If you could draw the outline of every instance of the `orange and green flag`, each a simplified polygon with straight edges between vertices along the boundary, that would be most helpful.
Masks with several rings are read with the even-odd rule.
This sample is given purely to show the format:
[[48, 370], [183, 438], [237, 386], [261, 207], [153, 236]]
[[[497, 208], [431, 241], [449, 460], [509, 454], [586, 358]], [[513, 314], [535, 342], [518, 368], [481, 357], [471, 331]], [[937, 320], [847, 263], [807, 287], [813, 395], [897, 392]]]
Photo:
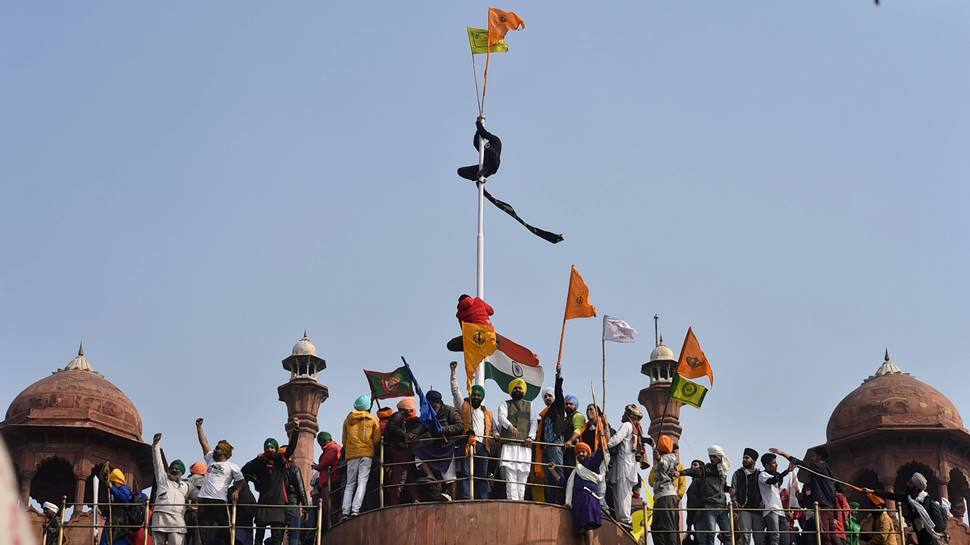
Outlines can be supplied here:
[[467, 377], [467, 389], [470, 391], [477, 368], [487, 357], [492, 355], [497, 350], [497, 338], [493, 325], [462, 322], [462, 330], [464, 359]]
[[514, 12], [508, 12], [494, 8], [489, 8], [488, 13], [488, 46], [494, 46], [504, 39], [509, 30], [519, 30], [525, 28], [525, 21]]
[[576, 318], [596, 317], [596, 308], [588, 302], [589, 296], [589, 289], [578, 271], [572, 266], [565, 312], [565, 320]]
[[701, 347], [691, 328], [689, 328], [681, 351], [677, 371], [683, 377], [692, 379], [707, 376], [713, 385], [713, 372], [710, 362]]

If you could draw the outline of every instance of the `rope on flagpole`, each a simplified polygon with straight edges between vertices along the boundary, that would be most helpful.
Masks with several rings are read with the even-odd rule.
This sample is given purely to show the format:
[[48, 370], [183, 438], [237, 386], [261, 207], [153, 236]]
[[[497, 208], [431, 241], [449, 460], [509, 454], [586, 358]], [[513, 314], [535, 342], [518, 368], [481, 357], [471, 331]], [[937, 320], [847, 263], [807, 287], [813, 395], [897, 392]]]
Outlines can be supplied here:
[[471, 56], [473, 69], [473, 75], [475, 87], [475, 93], [477, 105], [478, 106], [479, 116], [483, 116], [483, 97], [480, 96], [479, 90], [479, 86], [477, 78], [477, 67], [474, 52], [471, 52]]

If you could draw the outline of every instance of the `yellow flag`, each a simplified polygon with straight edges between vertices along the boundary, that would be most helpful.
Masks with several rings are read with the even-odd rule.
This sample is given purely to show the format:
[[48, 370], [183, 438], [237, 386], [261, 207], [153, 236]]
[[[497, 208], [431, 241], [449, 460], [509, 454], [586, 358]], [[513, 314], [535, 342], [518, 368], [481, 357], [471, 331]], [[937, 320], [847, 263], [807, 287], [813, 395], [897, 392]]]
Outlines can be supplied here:
[[488, 30], [470, 27], [467, 27], [469, 41], [472, 54], [479, 54], [508, 52], [508, 44], [503, 40], [501, 40], [490, 48], [490, 52], [487, 47], [488, 41]]
[[476, 370], [485, 358], [493, 354], [497, 348], [497, 337], [493, 326], [489, 324], [481, 324], [462, 322], [462, 331], [464, 358], [467, 377], [467, 388], [470, 392]]
[[691, 328], [689, 328], [680, 354], [677, 372], [684, 377], [689, 378], [698, 378], [703, 376], [707, 376], [713, 386], [713, 373], [711, 365], [707, 357], [703, 351], [698, 341]]
[[596, 317], [596, 308], [588, 302], [589, 290], [583, 279], [573, 265], [571, 269], [571, 274], [566, 304], [565, 319]]

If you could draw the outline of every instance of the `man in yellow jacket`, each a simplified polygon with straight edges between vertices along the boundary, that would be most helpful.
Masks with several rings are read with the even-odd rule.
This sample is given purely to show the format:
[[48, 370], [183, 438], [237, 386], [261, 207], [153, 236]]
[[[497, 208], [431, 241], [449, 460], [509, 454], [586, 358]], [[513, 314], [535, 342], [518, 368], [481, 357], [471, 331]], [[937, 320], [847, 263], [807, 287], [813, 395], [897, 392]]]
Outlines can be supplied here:
[[358, 515], [363, 501], [375, 451], [381, 440], [381, 432], [378, 419], [370, 413], [371, 399], [369, 395], [362, 395], [354, 402], [354, 410], [349, 413], [344, 421], [342, 441], [347, 462], [345, 485], [342, 506], [342, 518]]

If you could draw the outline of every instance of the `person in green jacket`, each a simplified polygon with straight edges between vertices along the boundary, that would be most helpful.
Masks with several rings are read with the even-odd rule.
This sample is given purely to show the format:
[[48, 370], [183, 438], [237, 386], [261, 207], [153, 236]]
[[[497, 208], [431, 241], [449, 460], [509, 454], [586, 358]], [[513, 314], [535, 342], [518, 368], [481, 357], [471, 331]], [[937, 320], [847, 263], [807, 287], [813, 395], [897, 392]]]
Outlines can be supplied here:
[[858, 518], [858, 510], [860, 507], [860, 503], [855, 501], [850, 501], [849, 504], [851, 508], [846, 525], [846, 535], [847, 545], [860, 545], [861, 524]]

